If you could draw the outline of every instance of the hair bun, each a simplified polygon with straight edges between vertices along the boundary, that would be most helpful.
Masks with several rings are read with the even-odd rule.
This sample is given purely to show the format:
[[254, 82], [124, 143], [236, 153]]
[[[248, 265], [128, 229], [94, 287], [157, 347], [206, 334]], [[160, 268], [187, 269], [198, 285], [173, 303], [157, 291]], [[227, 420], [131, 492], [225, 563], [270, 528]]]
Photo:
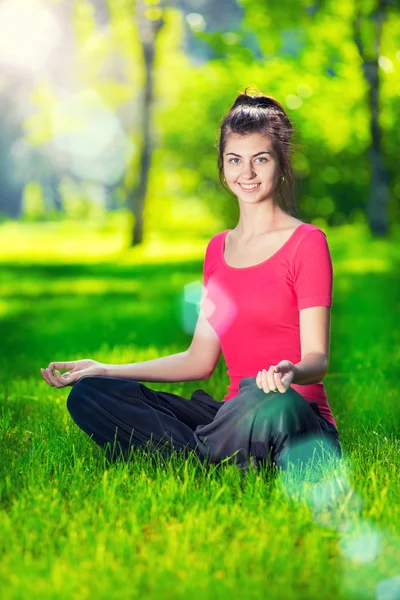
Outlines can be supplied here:
[[272, 107], [277, 109], [284, 114], [286, 113], [282, 106], [277, 100], [270, 96], [265, 95], [257, 91], [254, 96], [246, 92], [250, 88], [246, 88], [244, 93], [239, 94], [231, 108], [231, 110], [239, 106], [250, 106], [266, 108], [270, 108]]

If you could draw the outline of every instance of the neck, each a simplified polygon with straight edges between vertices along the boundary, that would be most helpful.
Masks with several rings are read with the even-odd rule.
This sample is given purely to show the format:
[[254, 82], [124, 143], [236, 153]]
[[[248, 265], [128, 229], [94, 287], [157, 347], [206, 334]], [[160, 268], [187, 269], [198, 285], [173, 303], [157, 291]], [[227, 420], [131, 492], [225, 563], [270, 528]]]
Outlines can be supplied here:
[[237, 225], [234, 230], [233, 230], [238, 237], [248, 241], [273, 231], [280, 229], [284, 224], [288, 215], [280, 209], [277, 209], [273, 214], [265, 217], [260, 217], [255, 222], [253, 218], [250, 219], [243, 216], [242, 213]]

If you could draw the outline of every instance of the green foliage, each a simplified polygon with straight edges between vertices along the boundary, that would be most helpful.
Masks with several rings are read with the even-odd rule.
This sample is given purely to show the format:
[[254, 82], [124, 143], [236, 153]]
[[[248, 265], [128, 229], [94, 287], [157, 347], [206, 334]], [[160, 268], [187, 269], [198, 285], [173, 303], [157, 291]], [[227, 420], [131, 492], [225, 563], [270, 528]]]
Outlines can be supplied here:
[[86, 219], [90, 217], [97, 218], [104, 214], [104, 207], [101, 188], [97, 188], [89, 184], [79, 183], [66, 177], [60, 182], [60, 191], [62, 198], [62, 204], [67, 218], [80, 219]]
[[[185, 285], [200, 279], [205, 238], [185, 235], [184, 226], [165, 237], [123, 253], [121, 235], [127, 214], [112, 215], [102, 223], [70, 221], [56, 224], [7, 223], [2, 226], [0, 333], [8, 348], [2, 359], [0, 390], [0, 574], [3, 598], [101, 598], [182, 598], [211, 596], [230, 597], [239, 589], [246, 589], [246, 598], [265, 599], [265, 580], [271, 596], [290, 600], [330, 598], [374, 597], [377, 585], [396, 576], [400, 559], [398, 539], [400, 524], [398, 510], [400, 456], [398, 442], [399, 403], [397, 367], [399, 359], [398, 305], [399, 230], [394, 241], [372, 240], [366, 226], [327, 230], [335, 271], [335, 289], [330, 368], [324, 382], [338, 426], [345, 459], [342, 465], [310, 473], [265, 471], [240, 473], [234, 464], [206, 469], [191, 456], [185, 461], [178, 453], [165, 463], [142, 447], [134, 449], [129, 462], [108, 465], [104, 451], [75, 425], [65, 407], [70, 388], [52, 389], [41, 379], [40, 368], [51, 361], [90, 357], [109, 363], [137, 362], [184, 351], [192, 338], [183, 330], [179, 309]], [[189, 397], [199, 387], [221, 400], [228, 381], [223, 359], [208, 381], [145, 385]], [[12, 247], [20, 249], [13, 258]]]
[[[314, 3], [310, 1], [267, 3], [263, 0], [243, 0], [244, 19], [238, 31], [213, 32], [193, 31], [193, 35], [214, 49], [215, 59], [199, 64], [185, 54], [182, 44], [184, 32], [182, 11], [167, 7], [163, 14], [165, 24], [158, 36], [155, 49], [153, 130], [151, 134], [153, 151], [146, 203], [147, 227], [156, 231], [160, 214], [169, 221], [192, 219], [192, 212], [217, 219], [225, 228], [234, 226], [238, 218], [238, 201], [220, 187], [217, 172], [217, 140], [220, 123], [240, 91], [250, 84], [277, 98], [286, 109], [295, 127], [293, 161], [300, 185], [298, 199], [302, 219], [309, 221], [321, 216], [330, 226], [364, 219], [371, 177], [367, 153], [371, 142], [371, 118], [367, 84], [355, 38], [355, 25], [357, 17], [366, 56], [370, 57], [376, 33], [371, 16], [374, 3], [361, 4], [348, 0]], [[127, 200], [139, 180], [143, 95], [146, 74], [135, 15], [135, 3], [129, 0], [108, 3], [109, 25], [101, 29], [96, 23], [94, 5], [86, 0], [74, 2], [71, 21], [76, 45], [74, 68], [77, 91], [92, 90], [123, 123], [125, 132], [134, 149], [122, 180], [117, 182], [117, 206]], [[383, 24], [379, 61], [379, 105], [384, 161], [389, 173], [389, 222], [399, 220], [400, 179], [397, 164], [397, 149], [400, 143], [399, 128], [394, 126], [399, 115], [397, 80], [400, 28], [397, 14], [387, 4], [387, 17]], [[49, 80], [39, 79], [30, 98], [37, 110], [25, 120], [27, 143], [44, 148], [52, 138], [70, 132], [75, 125], [63, 112], [63, 100]], [[89, 209], [80, 207], [74, 214], [88, 214]], [[148, 10], [162, 10], [158, 2]]]
[[43, 196], [43, 191], [41, 186], [36, 182], [32, 181], [25, 186], [23, 200], [23, 215], [26, 220], [34, 221], [42, 218], [45, 212], [45, 204]]
[[[370, 142], [370, 109], [367, 95], [368, 91], [355, 41], [352, 23], [354, 8], [349, 2], [320, 5], [316, 14], [307, 14], [310, 3], [266, 3], [260, 0], [255, 2], [244, 2], [245, 14], [243, 30], [254, 32], [264, 53], [264, 59], [253, 58], [237, 44], [229, 44], [226, 34], [200, 32], [195, 35], [207, 41], [218, 53], [218, 57], [200, 66], [180, 63], [179, 78], [166, 63], [160, 76], [167, 81], [174, 80], [174, 102], [160, 109], [156, 115], [158, 128], [163, 134], [160, 154], [164, 152], [174, 156], [177, 171], [181, 165], [197, 171], [206, 187], [201, 196], [208, 208], [229, 228], [235, 224], [238, 216], [237, 201], [220, 188], [216, 169], [217, 153], [215, 147], [220, 123], [238, 93], [248, 85], [255, 85], [265, 93], [275, 96], [282, 102], [295, 126], [293, 162], [301, 185], [298, 200], [303, 218], [309, 222], [317, 215], [323, 217], [332, 225], [357, 221], [366, 204], [369, 193], [370, 177], [366, 155]], [[392, 148], [400, 143], [399, 129], [393, 126], [399, 113], [397, 97], [395, 71], [382, 68], [380, 72], [382, 113], [391, 112], [381, 123], [383, 138]], [[385, 156], [391, 184], [389, 192], [389, 222], [398, 221], [398, 172], [393, 151]], [[399, 32], [398, 20], [391, 14], [385, 23], [380, 52], [396, 65], [396, 45], [388, 31]], [[283, 50], [284, 33], [295, 26], [302, 40], [294, 57]], [[191, 190], [182, 185], [182, 194], [199, 193], [194, 177]], [[161, 166], [155, 159], [153, 172], [155, 177]], [[231, 32], [240, 40], [243, 33]]]

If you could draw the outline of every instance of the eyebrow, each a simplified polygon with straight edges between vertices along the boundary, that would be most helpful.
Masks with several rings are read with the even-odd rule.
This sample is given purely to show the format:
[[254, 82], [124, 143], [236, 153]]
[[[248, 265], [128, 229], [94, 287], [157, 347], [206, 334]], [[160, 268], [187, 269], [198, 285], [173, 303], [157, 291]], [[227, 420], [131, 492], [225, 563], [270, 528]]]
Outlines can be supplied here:
[[[272, 155], [272, 153], [268, 151], [262, 151], [253, 155], [253, 157], [255, 157], [265, 153], [268, 154]], [[231, 154], [235, 156], [241, 157], [240, 155], [232, 152], [228, 152], [230, 153], [226, 153], [226, 157], [227, 156]]]

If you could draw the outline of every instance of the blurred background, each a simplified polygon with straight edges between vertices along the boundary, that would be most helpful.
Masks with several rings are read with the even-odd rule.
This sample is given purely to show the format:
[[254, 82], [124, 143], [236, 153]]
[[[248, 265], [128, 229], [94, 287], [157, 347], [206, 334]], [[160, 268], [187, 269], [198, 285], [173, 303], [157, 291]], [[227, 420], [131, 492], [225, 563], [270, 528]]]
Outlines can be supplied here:
[[[400, 427], [399, 378], [400, 352], [400, 17], [398, 0], [0, 0], [0, 503], [0, 540], [4, 540], [0, 573], [2, 598], [106, 598], [161, 597], [174, 586], [173, 598], [203, 596], [208, 572], [211, 598], [240, 587], [247, 575], [255, 599], [258, 580], [281, 598], [283, 581], [287, 597], [329, 598], [398, 598], [399, 512]], [[162, 467], [154, 479], [146, 461], [131, 475], [119, 469], [105, 469], [94, 442], [74, 424], [65, 405], [71, 388], [56, 389], [43, 381], [40, 369], [51, 362], [90, 358], [109, 364], [141, 362], [188, 350], [197, 319], [206, 244], [218, 232], [237, 226], [239, 201], [220, 186], [217, 167], [219, 126], [238, 94], [250, 85], [277, 99], [286, 110], [295, 128], [293, 164], [297, 178], [298, 218], [325, 231], [334, 269], [329, 369], [323, 380], [354, 488], [344, 497], [339, 510], [318, 531], [304, 512], [264, 485], [242, 493], [232, 478], [191, 488], [187, 475]], [[190, 397], [199, 387], [222, 401], [229, 381], [222, 355], [213, 375], [206, 381], [147, 383], [150, 388]], [[368, 533], [349, 540], [346, 530], [361, 505], [364, 517], [384, 528], [386, 539]], [[323, 485], [314, 498], [334, 497]], [[312, 573], [303, 567], [305, 553], [312, 558]]]
[[132, 213], [132, 244], [140, 244], [151, 232], [184, 221], [191, 228], [204, 217], [218, 218], [225, 227], [237, 219], [237, 201], [222, 190], [217, 180], [215, 143], [220, 122], [238, 93], [250, 84], [279, 99], [293, 120], [297, 132], [295, 166], [300, 185], [298, 199], [305, 221], [318, 217], [330, 225], [367, 221], [373, 231], [384, 236], [399, 219], [400, 173], [398, 166], [400, 99], [400, 22], [397, 2], [342, 0], [329, 1], [199, 0], [2, 0], [0, 7], [0, 130], [0, 209], [2, 221], [43, 223], [70, 219], [108, 222], [112, 213]]
[[[394, 291], [398, 262], [400, 178], [398, 159], [400, 143], [400, 10], [396, 0], [273, 0], [1, 0], [0, 7], [0, 204], [1, 328], [8, 347], [4, 375], [23, 371], [26, 375], [55, 359], [67, 360], [97, 353], [108, 360], [132, 357], [132, 342], [137, 355], [186, 347], [194, 327], [204, 251], [208, 240], [220, 230], [235, 227], [239, 216], [237, 199], [223, 190], [218, 179], [216, 147], [220, 123], [238, 94], [251, 85], [281, 101], [295, 126], [293, 162], [298, 182], [297, 201], [302, 219], [326, 230], [335, 268], [334, 310], [352, 315], [354, 343], [365, 368], [364, 335], [381, 335], [379, 352], [382, 357], [382, 327], [390, 336], [400, 304]], [[350, 306], [341, 304], [341, 299], [354, 303], [353, 315]], [[346, 371], [346, 365], [337, 363], [337, 372]], [[334, 328], [340, 336], [340, 318]]]

